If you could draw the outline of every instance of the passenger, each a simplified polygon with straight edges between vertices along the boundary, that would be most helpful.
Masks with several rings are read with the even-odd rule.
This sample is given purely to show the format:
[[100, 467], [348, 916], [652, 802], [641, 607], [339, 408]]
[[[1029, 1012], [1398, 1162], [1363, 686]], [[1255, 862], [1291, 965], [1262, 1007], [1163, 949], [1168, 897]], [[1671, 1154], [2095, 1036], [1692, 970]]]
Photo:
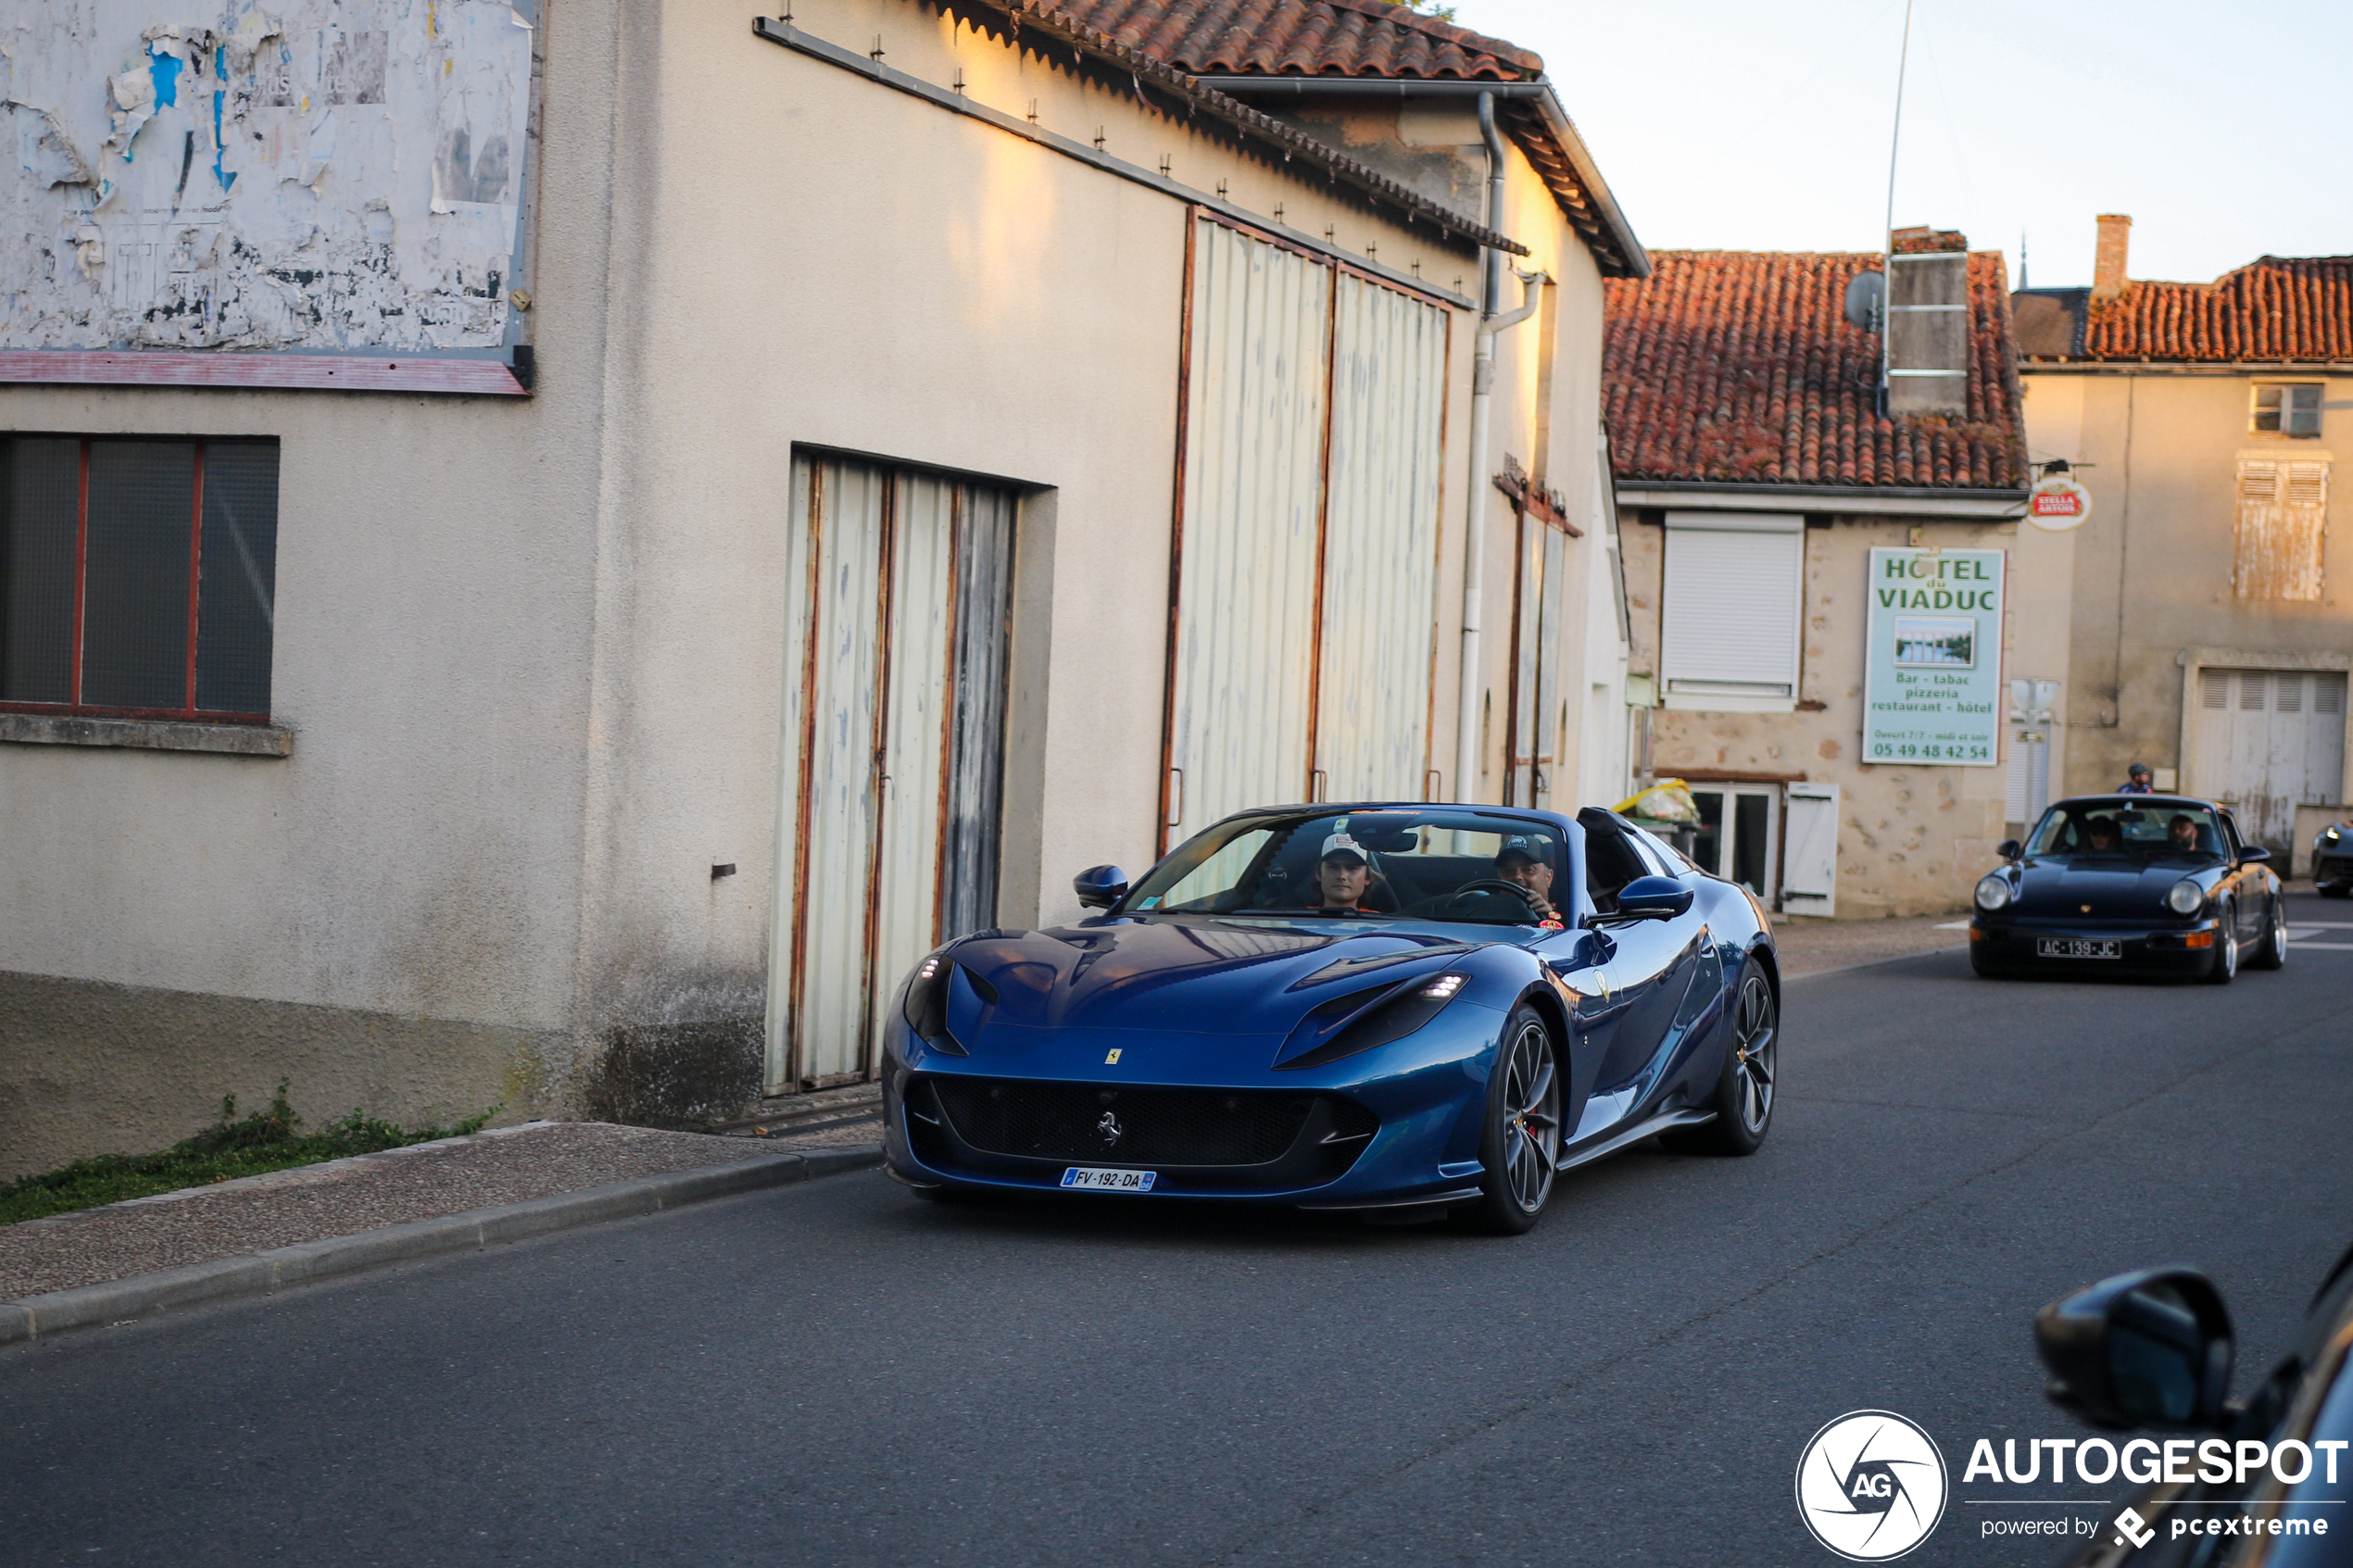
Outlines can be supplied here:
[[2169, 846], [2176, 850], [2196, 851], [2204, 847], [2199, 825], [2194, 818], [2184, 812], [2171, 817], [2168, 824]]
[[1387, 912], [1371, 901], [1385, 889], [1369, 864], [1369, 859], [1363, 847], [1346, 833], [1336, 833], [1325, 840], [1316, 871], [1321, 911], [1342, 911], [1373, 914]]
[[1524, 888], [1529, 907], [1540, 922], [1555, 918], [1555, 911], [1547, 897], [1554, 876], [1546, 840], [1535, 835], [1514, 835], [1505, 839], [1494, 860], [1497, 877]]
[[2085, 847], [2094, 853], [2113, 852], [2118, 847], [2118, 838], [2116, 827], [2112, 820], [2105, 817], [2095, 817], [2085, 822]]

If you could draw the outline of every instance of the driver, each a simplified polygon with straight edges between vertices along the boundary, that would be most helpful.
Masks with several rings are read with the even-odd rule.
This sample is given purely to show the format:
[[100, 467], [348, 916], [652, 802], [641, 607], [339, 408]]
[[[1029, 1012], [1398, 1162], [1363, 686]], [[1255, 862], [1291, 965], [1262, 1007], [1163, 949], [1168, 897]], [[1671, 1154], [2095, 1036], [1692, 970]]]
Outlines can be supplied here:
[[1316, 868], [1320, 909], [1368, 913], [1382, 912], [1370, 902], [1377, 884], [1366, 853], [1355, 840], [1345, 833], [1336, 833], [1325, 840]]
[[2186, 814], [2176, 814], [2168, 822], [2169, 845], [2177, 850], [2195, 851], [2201, 847], [2199, 828], [2195, 819]]
[[1528, 903], [1539, 922], [1555, 918], [1555, 911], [1547, 899], [1554, 874], [1544, 839], [1532, 835], [1514, 835], [1505, 839], [1495, 858], [1496, 876], [1522, 887]]

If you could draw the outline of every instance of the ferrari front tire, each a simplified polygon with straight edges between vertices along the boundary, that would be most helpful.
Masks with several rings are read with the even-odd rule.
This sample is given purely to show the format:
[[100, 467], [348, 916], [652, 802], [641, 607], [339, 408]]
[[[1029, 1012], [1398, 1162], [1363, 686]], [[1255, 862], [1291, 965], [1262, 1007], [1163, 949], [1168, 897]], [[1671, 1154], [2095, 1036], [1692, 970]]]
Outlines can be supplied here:
[[1561, 1138], [1562, 1077], [1558, 1047], [1542, 1016], [1524, 1002], [1514, 1009], [1506, 1021], [1494, 1067], [1490, 1073], [1480, 1153], [1484, 1171], [1479, 1199], [1456, 1210], [1453, 1218], [1467, 1227], [1491, 1235], [1522, 1235], [1540, 1220], [1555, 1184]]

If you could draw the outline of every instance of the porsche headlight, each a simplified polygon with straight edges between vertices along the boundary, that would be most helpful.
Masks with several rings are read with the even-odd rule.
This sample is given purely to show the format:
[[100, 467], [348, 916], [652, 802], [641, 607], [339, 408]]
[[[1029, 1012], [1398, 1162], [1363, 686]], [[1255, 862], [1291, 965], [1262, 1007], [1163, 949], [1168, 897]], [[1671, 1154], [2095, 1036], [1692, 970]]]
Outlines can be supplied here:
[[1978, 908], [1987, 911], [1998, 910], [2007, 906], [2012, 900], [2014, 893], [2008, 879], [1998, 873], [1990, 873], [1980, 880], [1975, 890], [1975, 901]]
[[2340, 828], [2332, 825], [2324, 831], [2321, 836], [2323, 841], [2331, 843], [2338, 842], [2342, 835]]
[[2206, 900], [2206, 892], [2196, 881], [2185, 878], [2174, 884], [2166, 896], [2167, 906], [2176, 914], [2186, 916], [2196, 914], [2203, 907]]

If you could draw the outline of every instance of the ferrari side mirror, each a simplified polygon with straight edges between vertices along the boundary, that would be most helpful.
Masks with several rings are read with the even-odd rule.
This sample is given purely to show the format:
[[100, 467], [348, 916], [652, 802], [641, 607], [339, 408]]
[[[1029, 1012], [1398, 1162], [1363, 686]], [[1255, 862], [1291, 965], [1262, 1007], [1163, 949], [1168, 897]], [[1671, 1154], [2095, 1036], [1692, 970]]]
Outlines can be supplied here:
[[1080, 872], [1073, 880], [1074, 890], [1082, 908], [1108, 909], [1116, 905], [1128, 892], [1129, 881], [1126, 872], [1114, 865], [1101, 865]]
[[1616, 910], [1586, 917], [1587, 927], [1676, 918], [1687, 911], [1694, 899], [1692, 890], [1675, 879], [1655, 875], [1637, 878], [1626, 884], [1617, 894]]
[[2221, 1295], [2204, 1273], [2176, 1266], [2114, 1276], [2045, 1306], [2034, 1319], [2037, 1350], [2052, 1374], [2046, 1397], [2097, 1426], [2114, 1429], [2151, 1426], [2195, 1430], [2215, 1427], [2223, 1419], [2235, 1344]]
[[2022, 847], [2021, 844], [2017, 839], [2007, 839], [1997, 846], [1996, 852], [1998, 857], [2005, 860], [2015, 860], [2020, 857]]

